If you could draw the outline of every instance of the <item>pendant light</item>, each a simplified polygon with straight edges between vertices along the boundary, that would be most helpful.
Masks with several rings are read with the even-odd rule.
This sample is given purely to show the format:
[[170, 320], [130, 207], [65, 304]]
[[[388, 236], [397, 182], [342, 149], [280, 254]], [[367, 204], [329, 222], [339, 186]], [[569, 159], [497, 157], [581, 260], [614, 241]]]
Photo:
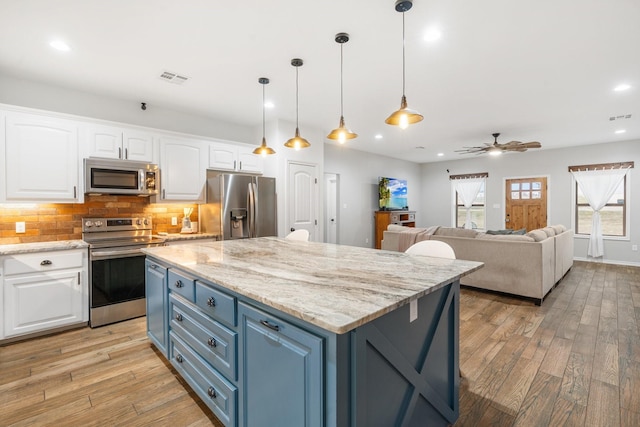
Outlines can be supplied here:
[[253, 151], [253, 154], [261, 155], [263, 156], [275, 154], [275, 151], [271, 148], [267, 146], [265, 135], [265, 87], [269, 82], [269, 78], [262, 77], [257, 80], [262, 86], [263, 97], [262, 108], [262, 127], [263, 133], [261, 145]]
[[357, 134], [352, 132], [347, 128], [345, 126], [343, 114], [343, 44], [349, 41], [349, 35], [346, 33], [338, 33], [335, 37], [335, 41], [340, 44], [340, 94], [340, 106], [341, 112], [339, 124], [339, 127], [333, 130], [327, 135], [327, 139], [336, 140], [342, 144], [348, 140], [357, 138]]
[[298, 151], [301, 148], [306, 148], [311, 145], [308, 141], [300, 136], [298, 121], [298, 68], [303, 65], [303, 59], [295, 58], [291, 60], [291, 65], [296, 67], [296, 125], [295, 134], [294, 138], [289, 139], [284, 145], [289, 148], [293, 148]]
[[397, 125], [403, 129], [407, 128], [409, 124], [413, 124], [423, 120], [423, 116], [415, 110], [408, 108], [405, 93], [405, 22], [404, 13], [412, 8], [412, 0], [397, 0], [395, 4], [395, 10], [402, 13], [402, 32], [403, 46], [402, 50], [403, 54], [403, 77], [402, 75], [403, 92], [400, 109], [391, 114], [384, 122], [391, 125]]

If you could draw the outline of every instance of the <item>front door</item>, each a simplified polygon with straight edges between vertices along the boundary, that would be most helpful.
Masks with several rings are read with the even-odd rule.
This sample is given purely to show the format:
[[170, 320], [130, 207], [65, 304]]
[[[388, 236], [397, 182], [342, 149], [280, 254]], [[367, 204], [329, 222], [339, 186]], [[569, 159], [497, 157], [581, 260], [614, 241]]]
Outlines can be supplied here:
[[547, 226], [547, 177], [538, 177], [536, 178], [506, 179], [506, 197], [505, 228], [515, 230], [526, 228], [527, 232], [535, 229], [542, 228]]
[[316, 166], [308, 164], [289, 162], [288, 191], [288, 225], [285, 235], [294, 230], [301, 229], [305, 229], [309, 231], [309, 241], [317, 241], [318, 210], [317, 195], [317, 175]]

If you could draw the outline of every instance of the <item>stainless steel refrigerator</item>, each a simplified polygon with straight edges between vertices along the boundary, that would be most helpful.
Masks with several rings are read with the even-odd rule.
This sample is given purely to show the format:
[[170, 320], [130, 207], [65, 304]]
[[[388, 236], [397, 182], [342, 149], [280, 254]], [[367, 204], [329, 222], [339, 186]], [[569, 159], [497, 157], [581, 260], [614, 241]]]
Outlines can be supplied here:
[[224, 240], [258, 237], [277, 236], [277, 207], [275, 178], [241, 174], [231, 174], [214, 171], [207, 171], [206, 203], [199, 206], [200, 231], [206, 233], [214, 233]]

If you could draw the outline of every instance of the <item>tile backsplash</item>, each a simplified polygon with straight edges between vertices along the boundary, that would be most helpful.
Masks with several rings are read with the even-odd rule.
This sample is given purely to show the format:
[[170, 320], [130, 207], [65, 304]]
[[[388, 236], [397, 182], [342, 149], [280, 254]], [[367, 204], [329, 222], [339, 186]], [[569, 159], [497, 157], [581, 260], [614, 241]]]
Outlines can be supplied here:
[[[77, 239], [81, 239], [82, 227], [82, 218], [89, 217], [123, 217], [141, 215], [153, 217], [153, 233], [161, 232], [176, 233], [180, 232], [184, 208], [193, 208], [193, 212], [190, 216], [191, 221], [198, 221], [198, 205], [186, 203], [180, 204], [150, 203], [148, 198], [133, 196], [108, 196], [85, 196], [85, 203], [79, 204], [6, 204], [0, 205], [0, 244], [7, 244]], [[25, 222], [26, 228], [25, 233], [16, 233], [16, 222]], [[171, 226], [171, 217], [177, 217], [179, 225]]]

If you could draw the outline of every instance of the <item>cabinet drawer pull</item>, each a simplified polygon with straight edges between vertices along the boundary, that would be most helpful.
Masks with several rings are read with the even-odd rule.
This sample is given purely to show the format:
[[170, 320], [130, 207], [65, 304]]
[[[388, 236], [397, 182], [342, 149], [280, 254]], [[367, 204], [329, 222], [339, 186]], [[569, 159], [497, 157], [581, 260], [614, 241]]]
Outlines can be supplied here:
[[183, 358], [182, 355], [178, 354], [175, 359], [177, 359], [175, 360], [179, 363], [182, 363], [183, 362]]
[[47, 266], [52, 265], [52, 261], [50, 260], [44, 259], [46, 260], [41, 261], [40, 265], [43, 266]]
[[217, 394], [216, 390], [212, 387], [209, 387], [207, 391], [208, 395], [212, 398], [217, 398]]
[[216, 306], [216, 302], [214, 297], [209, 297], [207, 300], [207, 305], [210, 307], [214, 307]]
[[183, 318], [182, 314], [176, 314], [175, 319], [178, 321], [182, 321], [183, 319]]
[[211, 347], [217, 347], [217, 342], [214, 337], [210, 337], [209, 339], [208, 337], [207, 344]]
[[260, 323], [264, 326], [275, 331], [279, 331], [279, 329], [280, 329], [278, 325], [272, 324], [267, 320], [260, 320]]
[[182, 281], [181, 280], [177, 280], [175, 283], [175, 286], [178, 288], [182, 288], [184, 285]]

